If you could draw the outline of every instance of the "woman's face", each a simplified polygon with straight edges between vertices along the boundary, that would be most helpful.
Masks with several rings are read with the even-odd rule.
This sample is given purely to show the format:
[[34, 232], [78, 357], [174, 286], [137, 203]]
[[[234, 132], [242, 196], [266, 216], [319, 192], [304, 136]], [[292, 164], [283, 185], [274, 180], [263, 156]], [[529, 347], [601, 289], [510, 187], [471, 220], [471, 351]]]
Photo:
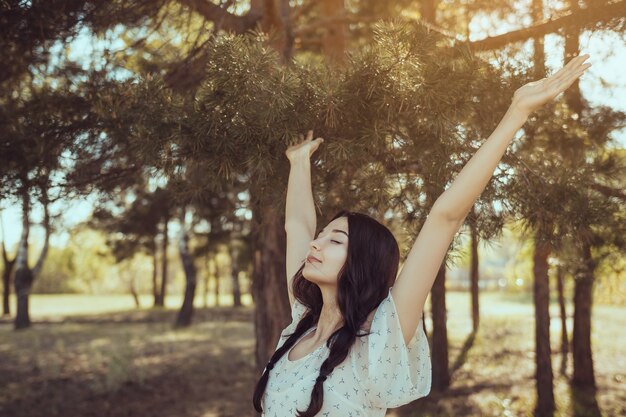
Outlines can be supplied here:
[[[319, 284], [329, 283], [336, 284], [339, 273], [346, 261], [348, 248], [348, 222], [346, 217], [339, 217], [328, 224], [318, 235], [316, 239], [311, 242], [302, 274], [309, 281]], [[320, 261], [311, 258], [316, 258]]]

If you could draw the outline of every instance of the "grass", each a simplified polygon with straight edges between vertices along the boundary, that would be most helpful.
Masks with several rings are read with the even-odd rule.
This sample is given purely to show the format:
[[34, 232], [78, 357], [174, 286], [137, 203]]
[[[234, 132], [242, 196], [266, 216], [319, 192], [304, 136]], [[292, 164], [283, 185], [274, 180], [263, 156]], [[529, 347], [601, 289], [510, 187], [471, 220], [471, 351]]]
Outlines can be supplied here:
[[[19, 417], [58, 416], [150, 416], [207, 417], [252, 416], [251, 395], [255, 383], [253, 309], [249, 304], [238, 310], [231, 307], [197, 308], [191, 329], [173, 330], [171, 326], [176, 314], [176, 309], [128, 309], [134, 305], [130, 296], [34, 296], [31, 301], [33, 328], [14, 333], [9, 317], [0, 322], [0, 415]], [[481, 328], [472, 340], [469, 295], [465, 293], [450, 293], [448, 297], [448, 331], [450, 343], [450, 365], [454, 369], [452, 386], [445, 393], [433, 393], [428, 397], [389, 411], [388, 415], [397, 417], [428, 416], [530, 416], [534, 405], [534, 340], [533, 307], [528, 300], [496, 293], [481, 294]], [[626, 415], [626, 358], [624, 354], [626, 319], [626, 308], [598, 306], [594, 309], [592, 342], [598, 389], [595, 395], [572, 393], [566, 377], [558, 375], [560, 357], [558, 353], [560, 325], [557, 307], [553, 305], [551, 326], [557, 407], [555, 417], [612, 416]], [[581, 406], [582, 402], [596, 401], [598, 408]], [[147, 308], [149, 298], [141, 301]], [[571, 360], [567, 371], [571, 376]], [[222, 306], [231, 301], [225, 298]]]
[[[30, 314], [32, 319], [55, 320], [61, 320], [68, 315], [97, 315], [97, 314], [135, 310], [135, 305], [131, 296], [123, 294], [117, 295], [96, 295], [62, 294], [49, 295], [45, 294], [34, 294], [29, 297], [30, 303]], [[182, 303], [182, 295], [167, 295], [165, 305], [166, 309], [178, 309]], [[139, 295], [141, 310], [150, 311], [154, 298], [150, 295]], [[220, 306], [233, 305], [232, 296], [226, 295], [220, 295]], [[242, 303], [246, 306], [252, 306], [250, 294], [242, 294]], [[195, 307], [202, 308], [204, 304], [200, 296], [197, 296], [194, 303]], [[208, 298], [208, 305], [215, 306], [215, 296], [212, 292]], [[11, 311], [15, 312], [15, 296], [11, 295], [10, 301]]]

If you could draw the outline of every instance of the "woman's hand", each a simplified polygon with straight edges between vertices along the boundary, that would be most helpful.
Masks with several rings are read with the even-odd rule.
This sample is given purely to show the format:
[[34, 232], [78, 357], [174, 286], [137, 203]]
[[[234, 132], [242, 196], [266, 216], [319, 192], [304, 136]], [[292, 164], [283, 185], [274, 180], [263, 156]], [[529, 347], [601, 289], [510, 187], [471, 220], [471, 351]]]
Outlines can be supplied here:
[[288, 159], [293, 162], [295, 160], [300, 158], [304, 158], [309, 159], [312, 154], [317, 150], [319, 146], [324, 140], [323, 138], [319, 137], [313, 140], [313, 130], [308, 130], [306, 139], [305, 140], [302, 134], [298, 134], [299, 139], [299, 143], [289, 146], [285, 153]]
[[526, 117], [543, 105], [554, 98], [566, 89], [588, 69], [592, 64], [583, 62], [590, 56], [587, 54], [574, 57], [570, 62], [557, 72], [549, 77], [529, 83], [516, 90], [513, 96], [511, 107], [522, 114]]

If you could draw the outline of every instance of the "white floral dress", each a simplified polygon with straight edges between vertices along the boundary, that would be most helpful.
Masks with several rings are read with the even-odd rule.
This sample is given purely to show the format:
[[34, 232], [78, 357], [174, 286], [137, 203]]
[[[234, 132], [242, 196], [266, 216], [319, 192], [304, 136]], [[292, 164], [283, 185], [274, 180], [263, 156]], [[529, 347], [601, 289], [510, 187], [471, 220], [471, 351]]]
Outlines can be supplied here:
[[[420, 321], [415, 334], [407, 346], [404, 341], [396, 308], [390, 289], [388, 295], [381, 303], [374, 314], [371, 325], [371, 334], [357, 339], [344, 362], [335, 368], [323, 383], [324, 395], [322, 410], [315, 416], [324, 417], [381, 417], [385, 415], [387, 408], [401, 406], [428, 394], [431, 387], [431, 363], [429, 346]], [[304, 411], [310, 403], [312, 389], [323, 361], [328, 357], [330, 350], [324, 343], [314, 351], [295, 361], [288, 360], [288, 351], [277, 362], [269, 374], [268, 384], [262, 401], [263, 417], [294, 417], [297, 410]], [[306, 307], [296, 300], [292, 306], [292, 321], [282, 332], [276, 350], [286, 341], [285, 335], [292, 333], [300, 320], [306, 312]], [[313, 328], [302, 334], [301, 339], [311, 332]]]

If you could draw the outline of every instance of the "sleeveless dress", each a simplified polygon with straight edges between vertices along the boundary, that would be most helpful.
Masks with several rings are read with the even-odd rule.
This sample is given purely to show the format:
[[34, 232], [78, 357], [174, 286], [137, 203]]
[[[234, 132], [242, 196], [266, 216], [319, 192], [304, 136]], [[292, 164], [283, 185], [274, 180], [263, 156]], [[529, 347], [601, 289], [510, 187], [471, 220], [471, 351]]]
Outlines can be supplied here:
[[[315, 416], [324, 417], [384, 417], [388, 408], [400, 406], [427, 395], [431, 387], [431, 363], [429, 346], [421, 321], [408, 345], [405, 344], [390, 287], [388, 295], [378, 306], [371, 323], [370, 335], [357, 338], [344, 362], [337, 366], [323, 383], [324, 395], [322, 410]], [[323, 361], [328, 357], [330, 350], [324, 343], [314, 351], [295, 361], [288, 360], [288, 351], [277, 362], [269, 374], [268, 384], [262, 400], [263, 417], [295, 417], [297, 410], [304, 411], [310, 403], [312, 389]], [[291, 309], [293, 321], [282, 331], [276, 350], [288, 339], [285, 335], [292, 333], [308, 309], [296, 299]], [[313, 331], [314, 327], [304, 333], [300, 339]]]

